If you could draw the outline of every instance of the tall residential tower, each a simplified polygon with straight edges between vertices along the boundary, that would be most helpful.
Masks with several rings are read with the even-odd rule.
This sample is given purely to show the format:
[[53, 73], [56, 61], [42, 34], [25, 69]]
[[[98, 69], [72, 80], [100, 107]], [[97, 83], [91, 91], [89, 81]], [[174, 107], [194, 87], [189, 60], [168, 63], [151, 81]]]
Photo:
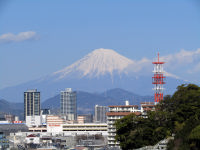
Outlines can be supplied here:
[[28, 90], [25, 92], [24, 93], [24, 118], [25, 120], [27, 116], [39, 116], [40, 114], [40, 92], [36, 91], [38, 90], [36, 89], [32, 90]]
[[107, 117], [108, 131], [108, 135], [107, 139], [108, 141], [108, 145], [109, 147], [113, 147], [113, 149], [118, 149], [120, 148], [120, 144], [119, 142], [115, 140], [116, 133], [116, 129], [114, 124], [116, 120], [123, 118], [125, 116], [132, 114], [134, 114], [138, 116], [142, 114], [141, 113], [138, 109], [138, 105], [129, 105], [129, 101], [126, 100], [125, 103], [125, 105], [119, 105], [109, 106], [109, 112], [107, 112]]
[[95, 122], [100, 123], [106, 123], [107, 122], [107, 118], [106, 114], [108, 111], [108, 107], [107, 106], [103, 106], [95, 105]]
[[77, 120], [77, 95], [75, 91], [71, 91], [73, 90], [71, 88], [67, 88], [67, 89], [64, 90], [66, 91], [61, 91], [60, 98], [61, 106], [60, 104], [61, 108], [61, 114], [64, 116], [66, 116], [66, 119], [69, 120]]

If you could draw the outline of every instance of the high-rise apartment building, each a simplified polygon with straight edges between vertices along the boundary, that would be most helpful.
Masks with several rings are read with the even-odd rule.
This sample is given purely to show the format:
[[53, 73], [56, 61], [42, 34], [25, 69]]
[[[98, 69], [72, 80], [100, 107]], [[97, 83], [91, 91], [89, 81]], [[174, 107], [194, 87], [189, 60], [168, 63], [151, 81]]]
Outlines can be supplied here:
[[38, 90], [36, 89], [32, 90], [28, 90], [25, 92], [24, 93], [24, 118], [26, 119], [27, 116], [39, 116], [40, 114], [40, 92], [36, 91]]
[[60, 97], [60, 101], [61, 113], [63, 116], [66, 116], [66, 119], [69, 120], [77, 120], [77, 95], [75, 91], [71, 91], [73, 90], [71, 88], [67, 88], [67, 89], [64, 90], [66, 91], [61, 91]]
[[129, 102], [127, 101], [125, 101], [125, 105], [119, 105], [113, 106], [109, 106], [109, 112], [107, 112], [107, 118], [108, 122], [107, 120], [108, 128], [108, 139], [107, 137], [108, 142], [108, 146], [111, 147], [115, 147], [113, 148], [118, 149], [120, 148], [119, 143], [120, 142], [116, 142], [115, 138], [116, 134], [116, 129], [114, 125], [115, 121], [124, 117], [125, 116], [129, 115], [129, 114], [133, 113], [137, 115], [141, 115], [141, 113], [139, 109], [138, 111], [138, 106], [136, 105], [129, 105]]
[[108, 107], [107, 106], [103, 106], [95, 105], [95, 122], [102, 123], [106, 123], [107, 122], [107, 118], [106, 113], [108, 111]]

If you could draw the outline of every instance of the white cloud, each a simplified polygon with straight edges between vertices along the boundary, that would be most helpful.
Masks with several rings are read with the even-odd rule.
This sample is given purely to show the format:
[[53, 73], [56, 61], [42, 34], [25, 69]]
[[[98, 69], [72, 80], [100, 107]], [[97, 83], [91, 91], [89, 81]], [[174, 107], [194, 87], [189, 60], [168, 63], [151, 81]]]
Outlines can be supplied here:
[[200, 62], [196, 64], [196, 66], [195, 64], [193, 68], [188, 70], [188, 73], [192, 74], [195, 73], [200, 72]]
[[171, 73], [165, 71], [165, 76], [174, 78], [178, 79], [182, 79], [180, 77]]
[[153, 68], [152, 64], [152, 60], [151, 60], [147, 58], [143, 58], [139, 60], [133, 60], [134, 63], [131, 64], [127, 66], [126, 70], [124, 70], [130, 74], [132, 74], [136, 76], [143, 76], [152, 74], [152, 70]]
[[[169, 77], [179, 78], [183, 78], [184, 76], [188, 76], [185, 74], [195, 74], [198, 72], [200, 72], [200, 49], [198, 49], [194, 51], [182, 50], [177, 53], [173, 54], [165, 55], [167, 56], [162, 56], [160, 57], [160, 61], [164, 61], [165, 63], [164, 65], [165, 75]], [[157, 58], [151, 59], [145, 58], [140, 59], [142, 60], [134, 61], [134, 64], [132, 64], [128, 67], [129, 71], [130, 69], [134, 72], [132, 73], [143, 74], [152, 73], [153, 68], [152, 61], [157, 61]], [[185, 75], [179, 73], [180, 69], [183, 74]], [[179, 77], [180, 76], [182, 77]]]
[[186, 74], [194, 74], [198, 72], [200, 72], [200, 48], [198, 48], [198, 49], [194, 51], [182, 50], [179, 52], [175, 54], [171, 54], [163, 57], [166, 63], [165, 68], [166, 66], [166, 69], [175, 71], [179, 69], [183, 70], [183, 73]]
[[4, 43], [15, 42], [19, 42], [27, 40], [34, 40], [38, 38], [37, 34], [35, 33], [37, 32], [32, 31], [28, 31], [26, 32], [21, 32], [17, 34], [16, 35], [12, 33], [8, 33], [1, 35], [0, 36], [0, 43]]
[[[130, 70], [130, 67], [135, 69], [133, 71], [133, 72], [138, 73], [141, 75], [146, 75], [144, 74], [152, 73], [153, 68], [152, 61], [152, 60], [145, 58], [140, 59], [142, 60], [136, 61], [135, 60], [135, 64], [132, 64], [132, 66], [129, 66], [129, 68]], [[165, 71], [164, 75], [168, 77], [172, 77], [178, 79], [181, 77], [177, 77], [179, 76], [173, 74], [166, 71]], [[164, 67], [165, 69], [165, 66]]]
[[200, 61], [200, 49], [195, 50], [197, 51], [190, 51], [182, 50], [179, 52], [175, 54], [171, 54], [163, 57], [163, 58], [165, 61], [166, 63], [167, 61], [167, 66], [174, 67], [187, 65], [185, 64], [191, 64], [197, 61]]
[[135, 61], [134, 68], [135, 68], [134, 72], [137, 72], [143, 70], [145, 67], [145, 70], [149, 70], [147, 69], [150, 68], [152, 60], [151, 62], [151, 60], [146, 58], [142, 58], [141, 60], [137, 61]]

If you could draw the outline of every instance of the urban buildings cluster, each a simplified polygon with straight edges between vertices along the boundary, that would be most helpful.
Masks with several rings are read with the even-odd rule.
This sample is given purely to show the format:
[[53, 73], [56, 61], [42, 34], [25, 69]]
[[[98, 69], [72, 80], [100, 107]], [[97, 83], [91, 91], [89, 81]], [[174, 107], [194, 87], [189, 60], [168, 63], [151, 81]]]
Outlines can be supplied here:
[[164, 62], [159, 62], [159, 54], [158, 57], [158, 61], [153, 62], [154, 66], [154, 72], [153, 81], [155, 93], [154, 96], [155, 102], [142, 102], [140, 106], [136, 105], [130, 105], [128, 100], [125, 101], [125, 105], [101, 106], [95, 104], [94, 111], [94, 116], [91, 114], [77, 114], [77, 93], [70, 88], [64, 89], [66, 90], [60, 92], [60, 113], [56, 114], [52, 114], [50, 109], [41, 109], [40, 100], [40, 93], [37, 89], [31, 90], [27, 90], [24, 94], [24, 121], [20, 121], [18, 117], [13, 115], [7, 114], [0, 114], [0, 148], [3, 149], [15, 148], [22, 149], [35, 149], [39, 148], [40, 149], [44, 148], [53, 149], [68, 149], [72, 148], [77, 149], [114, 149], [120, 149], [119, 143], [115, 141], [116, 129], [114, 124], [116, 120], [120, 119], [127, 115], [133, 113], [138, 116], [145, 117], [147, 116], [147, 111], [151, 111], [155, 110], [155, 105], [163, 99], [163, 84], [165, 84], [164, 80], [162, 64], [163, 66]]
[[[95, 105], [94, 110], [94, 116], [91, 114], [77, 114], [77, 93], [70, 88], [68, 88], [60, 92], [60, 114], [52, 114], [50, 109], [41, 109], [40, 100], [40, 92], [35, 89], [24, 92], [24, 117], [25, 121], [20, 121], [18, 117], [16, 116], [6, 114], [0, 117], [0, 129], [3, 130], [5, 135], [8, 135], [10, 143], [9, 146], [10, 147], [39, 148], [40, 147], [62, 148], [83, 147], [103, 148], [107, 147], [114, 148], [112, 147], [119, 148], [119, 143], [115, 141], [115, 128], [114, 124], [116, 120], [121, 118], [132, 113], [145, 117], [147, 111], [154, 110], [155, 103], [151, 102], [147, 102], [141, 103], [141, 108], [137, 105], [130, 105], [128, 100], [125, 101], [125, 105], [107, 106], [103, 106]], [[3, 138], [3, 132], [0, 132]], [[4, 143], [4, 148], [7, 145]]]

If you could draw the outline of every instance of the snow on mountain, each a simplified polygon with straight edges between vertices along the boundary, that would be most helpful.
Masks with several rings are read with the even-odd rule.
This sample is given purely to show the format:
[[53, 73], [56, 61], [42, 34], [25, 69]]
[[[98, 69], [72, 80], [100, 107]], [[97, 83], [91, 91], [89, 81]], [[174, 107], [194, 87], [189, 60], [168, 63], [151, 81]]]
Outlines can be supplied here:
[[102, 49], [97, 49], [87, 55], [73, 64], [61, 70], [54, 73], [54, 75], [58, 75], [58, 79], [62, 79], [74, 72], [79, 72], [81, 78], [82, 77], [86, 76], [91, 77], [99, 77], [100, 75], [104, 75], [107, 73], [109, 73], [112, 77], [113, 72], [117, 72], [119, 74], [123, 73], [127, 74], [128, 73], [124, 70], [131, 64], [134, 64], [134, 61], [127, 58], [119, 54], [113, 50], [109, 49], [105, 49], [101, 48]]
[[[152, 87], [152, 74], [153, 66], [150, 59], [143, 59], [138, 61], [134, 61], [125, 57], [110, 49], [102, 49], [97, 49], [87, 55], [73, 64], [65, 68], [47, 76], [42, 78], [31, 81], [12, 87], [10, 87], [0, 90], [0, 96], [5, 99], [12, 101], [21, 102], [23, 99], [23, 92], [29, 89], [38, 89], [41, 93], [41, 99], [44, 100], [57, 94], [62, 90], [69, 87], [75, 90], [81, 90], [91, 92], [100, 92], [115, 88], [120, 88], [131, 91], [138, 94], [143, 95], [153, 95]], [[175, 90], [177, 86], [183, 83], [183, 80], [172, 74], [166, 72], [167, 80], [167, 84], [163, 87], [167, 88], [166, 93], [171, 95]]]

